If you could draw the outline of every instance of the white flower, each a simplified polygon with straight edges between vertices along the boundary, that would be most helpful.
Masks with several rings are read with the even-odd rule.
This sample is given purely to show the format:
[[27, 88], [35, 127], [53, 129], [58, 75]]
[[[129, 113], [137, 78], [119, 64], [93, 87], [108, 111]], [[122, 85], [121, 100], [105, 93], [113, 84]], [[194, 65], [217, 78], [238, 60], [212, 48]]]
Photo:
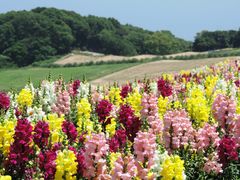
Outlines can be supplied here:
[[39, 120], [43, 120], [44, 116], [45, 118], [45, 112], [41, 109], [43, 108], [34, 107], [33, 108], [29, 108], [27, 109], [28, 119], [30, 121], [34, 121], [34, 120], [38, 121]]
[[158, 89], [157, 82], [152, 82], [148, 85], [150, 85], [150, 89], [152, 93], [153, 91], [154, 95], [157, 95]]
[[[41, 85], [41, 89], [38, 91], [40, 98], [40, 102], [42, 105], [51, 106], [55, 103], [57, 98], [55, 93], [55, 89], [54, 82], [50, 82], [45, 80], [46, 81], [43, 81]], [[47, 108], [50, 110], [52, 109]]]
[[77, 89], [78, 93], [77, 97], [80, 98], [87, 98], [89, 95], [89, 90], [90, 86], [89, 83], [81, 83], [81, 84], [78, 90]]
[[156, 150], [155, 152], [154, 159], [153, 171], [158, 175], [162, 171], [162, 167], [161, 166], [164, 161], [169, 157], [168, 154], [168, 152], [166, 151], [163, 153], [162, 154], [160, 150]]
[[214, 91], [219, 90], [226, 91], [227, 89], [227, 82], [223, 79], [219, 79], [216, 83], [214, 90]]
[[25, 87], [25, 89], [26, 89], [30, 90], [33, 96], [35, 95], [35, 89], [32, 83], [28, 83]]

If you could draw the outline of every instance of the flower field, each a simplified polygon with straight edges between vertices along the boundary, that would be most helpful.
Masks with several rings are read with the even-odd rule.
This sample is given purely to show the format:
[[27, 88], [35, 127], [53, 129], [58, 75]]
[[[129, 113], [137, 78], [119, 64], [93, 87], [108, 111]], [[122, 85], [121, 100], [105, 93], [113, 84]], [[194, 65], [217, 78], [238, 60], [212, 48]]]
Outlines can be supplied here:
[[174, 74], [164, 74], [155, 79], [138, 81], [121, 86], [117, 84], [107, 87], [100, 87], [92, 88], [90, 84], [84, 81], [74, 80], [65, 83], [62, 79], [54, 80], [50, 78], [42, 81], [39, 87], [34, 87], [30, 81], [20, 92], [0, 92], [0, 180], [17, 179], [68, 179], [117, 179], [121, 180], [142, 179], [161, 179], [165, 180], [200, 179], [240, 179], [240, 173], [240, 61], [224, 61], [210, 67], [206, 66], [190, 71], [184, 71]]

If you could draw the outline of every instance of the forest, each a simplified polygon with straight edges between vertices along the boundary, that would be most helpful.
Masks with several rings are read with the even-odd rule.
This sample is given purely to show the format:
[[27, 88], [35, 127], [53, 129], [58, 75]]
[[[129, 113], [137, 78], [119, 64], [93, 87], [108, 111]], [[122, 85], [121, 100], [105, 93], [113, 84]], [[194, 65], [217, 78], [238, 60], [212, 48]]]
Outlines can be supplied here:
[[240, 30], [220, 31], [203, 31], [197, 34], [193, 42], [184, 40], [173, 35], [170, 31], [164, 30], [155, 32], [136, 27], [128, 24], [124, 25], [114, 18], [106, 18], [89, 15], [90, 16], [82, 16], [72, 11], [61, 10], [54, 8], [47, 8], [39, 7], [28, 11], [11, 11], [0, 15], [0, 67], [10, 67], [14, 66], [21, 67], [30, 65], [35, 62], [45, 60], [53, 56], [67, 54], [75, 49], [79, 49], [83, 51], [92, 51], [107, 54], [130, 56], [141, 54], [150, 54], [163, 55], [189, 51], [207, 51], [224, 48], [240, 47]]
[[44, 60], [52, 56], [70, 53], [72, 49], [77, 49], [98, 52], [106, 54], [123, 55], [128, 56], [140, 54], [157, 54], [161, 55], [187, 51], [191, 49], [191, 42], [176, 37], [169, 31], [160, 31], [154, 32], [130, 25], [122, 25], [120, 22], [113, 18], [105, 18], [93, 16], [82, 16], [74, 12], [52, 8], [36, 8], [30, 11], [12, 11], [4, 14], [0, 14], [0, 65], [9, 66], [15, 65], [20, 67], [29, 65], [34, 62]]

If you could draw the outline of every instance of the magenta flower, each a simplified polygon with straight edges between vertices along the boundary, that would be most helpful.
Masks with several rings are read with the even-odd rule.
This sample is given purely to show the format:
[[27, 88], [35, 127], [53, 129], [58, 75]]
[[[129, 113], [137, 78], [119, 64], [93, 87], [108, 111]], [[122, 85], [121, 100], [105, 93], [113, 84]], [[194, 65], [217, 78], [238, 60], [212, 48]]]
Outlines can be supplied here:
[[77, 96], [79, 87], [80, 87], [80, 82], [81, 84], [80, 80], [75, 80], [75, 81], [69, 84], [68, 87], [68, 91], [70, 95], [74, 97]]
[[73, 90], [75, 97], [78, 93], [78, 89], [80, 86], [81, 81], [79, 80], [75, 80], [73, 83]]
[[123, 149], [126, 145], [126, 131], [121, 129], [120, 129], [118, 130], [117, 130], [115, 134], [109, 141], [109, 147], [111, 152], [116, 152]]
[[62, 130], [67, 136], [70, 142], [71, 144], [71, 142], [75, 142], [78, 134], [77, 135], [77, 130], [73, 123], [69, 121], [65, 120], [62, 124]]
[[127, 84], [128, 85], [122, 86], [121, 93], [120, 94], [122, 98], [126, 98], [128, 94], [128, 93], [132, 92], [132, 87], [131, 86]]
[[158, 90], [163, 97], [167, 97], [172, 95], [173, 91], [172, 93], [172, 88], [170, 84], [171, 83], [169, 83], [163, 79], [161, 79], [163, 78], [159, 79], [157, 83], [158, 85]]
[[11, 178], [18, 178], [23, 177], [26, 169], [26, 165], [29, 160], [29, 157], [33, 154], [33, 150], [30, 146], [30, 145], [32, 141], [32, 127], [30, 123], [27, 119], [21, 119], [17, 121], [17, 124], [15, 128], [14, 140], [13, 144], [11, 144], [10, 148], [10, 152], [8, 156], [8, 158], [5, 163], [5, 168], [7, 173], [13, 177]]
[[56, 165], [55, 161], [57, 156], [57, 153], [54, 151], [48, 150], [46, 151], [41, 151], [38, 157], [39, 159], [39, 167], [42, 171], [44, 175], [44, 179], [53, 180], [54, 180], [54, 178], [56, 170]]
[[83, 149], [82, 149], [77, 153], [76, 157], [77, 157], [78, 166], [77, 169], [78, 175], [83, 176], [84, 169], [87, 169], [85, 162], [84, 153], [85, 153]]
[[121, 105], [119, 113], [119, 122], [123, 124], [126, 131], [127, 136], [130, 141], [133, 142], [135, 137], [136, 137], [136, 134], [139, 130], [141, 126], [141, 122], [139, 118], [134, 115], [134, 110], [128, 105]]
[[109, 118], [110, 114], [111, 110], [112, 112], [113, 106], [108, 100], [104, 100], [104, 99], [100, 101], [96, 108], [96, 112], [97, 112], [99, 118], [99, 122], [100, 122], [106, 125], [110, 123], [110, 119], [112, 118]]
[[4, 92], [0, 92], [0, 109], [7, 110], [9, 109], [10, 105], [10, 100], [9, 96], [5, 93]]
[[226, 137], [224, 137], [220, 140], [220, 144], [218, 149], [218, 153], [220, 160], [220, 161], [223, 165], [224, 167], [231, 161], [237, 161], [238, 159], [238, 155], [236, 143], [235, 139], [225, 136]]
[[33, 139], [35, 144], [38, 145], [39, 148], [42, 149], [46, 148], [46, 147], [48, 144], [48, 139], [50, 135], [49, 124], [44, 121], [38, 121], [36, 125], [35, 126], [34, 130]]

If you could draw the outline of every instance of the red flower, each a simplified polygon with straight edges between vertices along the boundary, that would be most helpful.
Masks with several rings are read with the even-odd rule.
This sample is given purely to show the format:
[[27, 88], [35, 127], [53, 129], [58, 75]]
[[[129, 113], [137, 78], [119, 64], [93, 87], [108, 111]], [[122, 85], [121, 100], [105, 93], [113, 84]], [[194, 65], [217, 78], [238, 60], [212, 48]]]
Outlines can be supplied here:
[[70, 141], [71, 142], [75, 142], [76, 139], [78, 134], [77, 135], [77, 130], [73, 123], [69, 121], [65, 120], [62, 125], [62, 130], [67, 136]]
[[75, 97], [78, 93], [78, 91], [77, 91], [80, 86], [81, 81], [79, 80], [75, 80], [73, 83], [73, 92]]
[[120, 94], [122, 98], [126, 98], [129, 92], [132, 92], [132, 87], [130, 85], [126, 85], [122, 87], [121, 92]]
[[235, 81], [234, 82], [237, 87], [240, 87], [240, 80], [239, 79]]
[[139, 118], [134, 115], [134, 111], [130, 106], [126, 105], [121, 105], [119, 113], [119, 121], [124, 125], [126, 132], [127, 135], [129, 140], [133, 142], [135, 137], [136, 137], [136, 133], [139, 131], [141, 124], [141, 122]]
[[83, 176], [83, 170], [87, 168], [85, 162], [84, 153], [85, 153], [83, 149], [81, 149], [77, 154], [76, 158], [77, 157], [78, 166], [77, 169], [78, 175]]
[[218, 153], [220, 158], [220, 162], [225, 166], [231, 161], [237, 161], [238, 159], [238, 155], [236, 143], [235, 139], [234, 139], [226, 136], [220, 140], [220, 144], [218, 148]]
[[19, 178], [23, 177], [26, 169], [26, 164], [29, 160], [29, 157], [33, 154], [33, 150], [30, 146], [30, 145], [32, 141], [32, 127], [30, 123], [27, 119], [19, 119], [17, 123], [15, 130], [14, 140], [13, 144], [11, 144], [10, 148], [10, 152], [8, 156], [8, 158], [5, 163], [5, 166], [7, 174], [11, 175], [13, 179], [15, 178]]
[[101, 100], [97, 106], [96, 111], [99, 117], [99, 122], [105, 123], [106, 119], [106, 118], [110, 116], [110, 112], [112, 111], [113, 107], [113, 105], [107, 100], [103, 100], [105, 99]]
[[34, 133], [33, 137], [34, 143], [38, 145], [40, 149], [46, 148], [46, 147], [48, 144], [48, 139], [50, 135], [49, 127], [48, 123], [47, 123], [44, 121], [38, 121], [34, 129]]
[[56, 170], [56, 166], [55, 162], [57, 155], [55, 151], [48, 150], [46, 151], [41, 151], [39, 155], [39, 167], [43, 172], [44, 176], [44, 180], [45, 179], [53, 180], [55, 175]]
[[117, 130], [115, 134], [109, 141], [109, 147], [111, 152], [117, 152], [119, 150], [124, 148], [126, 144], [126, 131], [124, 130], [118, 129], [120, 130]]
[[170, 84], [166, 81], [163, 79], [159, 79], [157, 83], [158, 85], [158, 90], [161, 94], [163, 97], [167, 97], [172, 95], [172, 88]]
[[0, 92], [0, 109], [8, 110], [10, 106], [10, 100], [9, 96], [5, 93], [4, 92]]

